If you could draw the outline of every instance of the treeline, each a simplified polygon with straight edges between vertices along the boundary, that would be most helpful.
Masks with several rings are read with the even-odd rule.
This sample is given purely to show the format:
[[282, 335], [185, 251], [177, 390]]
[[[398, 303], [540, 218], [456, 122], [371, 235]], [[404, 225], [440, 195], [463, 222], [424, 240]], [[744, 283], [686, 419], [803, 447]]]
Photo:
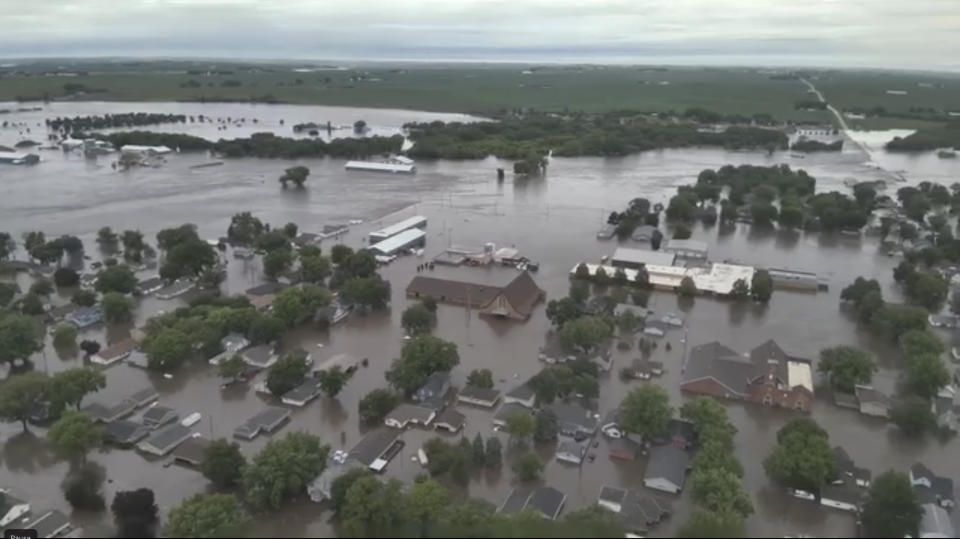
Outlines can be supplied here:
[[940, 148], [951, 147], [955, 148], [960, 147], [960, 122], [951, 122], [942, 127], [921, 129], [905, 137], [896, 137], [886, 144], [885, 148], [889, 151], [900, 152], [916, 152], [933, 150]]
[[790, 149], [794, 151], [807, 152], [838, 152], [842, 150], [843, 146], [843, 140], [838, 140], [831, 143], [826, 143], [809, 139], [807, 140], [800, 140], [791, 145]]
[[130, 144], [137, 145], [162, 145], [186, 151], [197, 151], [210, 150], [227, 157], [247, 157], [292, 159], [297, 158], [330, 156], [334, 157], [351, 158], [394, 153], [399, 152], [403, 143], [403, 137], [399, 135], [388, 137], [377, 136], [360, 138], [341, 138], [330, 141], [298, 139], [276, 136], [271, 133], [255, 133], [248, 138], [224, 139], [214, 142], [196, 136], [179, 133], [163, 133], [143, 131], [132, 131], [108, 134], [74, 134], [78, 137], [91, 137], [109, 141], [116, 147]]
[[[720, 221], [727, 224], [741, 219], [762, 226], [770, 226], [776, 221], [781, 227], [830, 230], [862, 228], [867, 222], [873, 206], [876, 194], [872, 187], [865, 186], [855, 199], [838, 192], [815, 194], [816, 180], [803, 170], [793, 170], [786, 164], [767, 167], [748, 165], [735, 167], [728, 165], [716, 170], [706, 169], [700, 172], [696, 185], [679, 187], [675, 196], [671, 198], [666, 213], [668, 220], [675, 222], [690, 222], [698, 218], [710, 223], [716, 220], [716, 203], [720, 204], [721, 210], [719, 215]], [[727, 197], [721, 201], [721, 195], [726, 189]], [[779, 208], [773, 204], [779, 200]]]
[[51, 129], [66, 132], [95, 129], [142, 126], [166, 123], [186, 123], [188, 116], [181, 114], [141, 113], [121, 113], [119, 114], [107, 114], [100, 116], [78, 116], [71, 118], [62, 118], [46, 119], [46, 125]]
[[683, 112], [682, 117], [699, 123], [712, 124], [720, 123], [731, 124], [751, 124], [769, 126], [777, 125], [777, 121], [770, 114], [764, 113], [759, 113], [748, 116], [740, 114], [725, 114], [696, 107], [687, 109]]
[[652, 123], [648, 118], [636, 115], [626, 116], [619, 113], [602, 115], [576, 115], [565, 117], [543, 114], [536, 114], [494, 122], [464, 123], [447, 123], [439, 122], [406, 124], [410, 138], [417, 143], [408, 153], [411, 157], [425, 159], [480, 159], [492, 155], [508, 159], [523, 159], [530, 155], [544, 155], [552, 150], [554, 156], [621, 156], [655, 149], [676, 147], [709, 146], [731, 149], [787, 149], [788, 143], [787, 136], [780, 131], [756, 127], [734, 126], [722, 132], [700, 132], [695, 125]]

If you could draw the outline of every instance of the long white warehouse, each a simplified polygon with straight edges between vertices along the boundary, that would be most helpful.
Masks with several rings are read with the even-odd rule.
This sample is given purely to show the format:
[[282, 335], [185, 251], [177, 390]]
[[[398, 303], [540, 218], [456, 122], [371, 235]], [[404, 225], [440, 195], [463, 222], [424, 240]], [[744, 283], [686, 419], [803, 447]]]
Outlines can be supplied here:
[[402, 232], [415, 228], [425, 229], [427, 225], [427, 218], [421, 215], [418, 215], [394, 224], [377, 231], [369, 233], [369, 241], [371, 245], [385, 240]]
[[404, 249], [412, 247], [420, 247], [425, 243], [426, 233], [422, 230], [414, 228], [406, 230], [387, 239], [372, 245], [370, 248], [375, 254], [385, 256], [391, 256]]
[[[754, 267], [730, 264], [714, 263], [707, 268], [701, 267], [686, 268], [682, 267], [647, 264], [646, 267], [651, 285], [658, 289], [673, 290], [679, 287], [684, 277], [691, 277], [699, 293], [707, 292], [718, 295], [728, 295], [732, 292], [734, 282], [743, 278], [749, 285], [755, 271]], [[636, 270], [627, 268], [618, 268], [609, 265], [585, 264], [591, 276], [595, 274], [598, 268], [602, 267], [604, 272], [611, 278], [618, 269], [624, 271], [628, 280], [632, 282], [636, 275]], [[579, 263], [570, 270], [571, 276], [576, 273]]]
[[394, 163], [389, 163], [362, 161], [350, 161], [344, 166], [348, 170], [355, 170], [376, 172], [393, 173], [411, 174], [415, 172], [416, 168], [414, 164]]

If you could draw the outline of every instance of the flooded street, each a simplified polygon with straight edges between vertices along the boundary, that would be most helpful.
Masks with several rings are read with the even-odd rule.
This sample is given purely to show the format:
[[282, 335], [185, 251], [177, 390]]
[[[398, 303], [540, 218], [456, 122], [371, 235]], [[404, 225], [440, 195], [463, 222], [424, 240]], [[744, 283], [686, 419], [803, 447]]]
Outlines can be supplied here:
[[[545, 178], [496, 181], [496, 167], [512, 168], [499, 160], [419, 162], [414, 177], [344, 171], [344, 159], [283, 160], [231, 159], [218, 167], [190, 169], [212, 159], [202, 154], [172, 154], [162, 167], [114, 171], [110, 155], [89, 162], [80, 155], [44, 150], [38, 166], [0, 166], [0, 229], [17, 237], [30, 230], [81, 236], [90, 255], [97, 259], [95, 232], [103, 226], [140, 229], [152, 244], [158, 230], [186, 222], [196, 223], [203, 238], [224, 236], [231, 216], [245, 210], [276, 226], [295, 221], [302, 232], [317, 232], [326, 224], [362, 219], [341, 241], [359, 249], [370, 231], [418, 213], [428, 217], [426, 258], [402, 257], [379, 271], [392, 284], [392, 305], [387, 311], [353, 316], [326, 332], [304, 326], [284, 336], [283, 349], [304, 347], [317, 363], [340, 352], [371, 360], [368, 368], [361, 368], [334, 401], [323, 396], [294, 415], [278, 435], [300, 429], [315, 433], [334, 448], [351, 448], [359, 439], [356, 401], [372, 389], [385, 386], [384, 373], [403, 345], [400, 315], [409, 302], [403, 292], [420, 263], [452, 245], [514, 246], [541, 266], [534, 278], [550, 300], [567, 295], [569, 270], [577, 263], [612, 254], [618, 240], [598, 241], [594, 235], [611, 211], [622, 210], [634, 196], [665, 204], [677, 186], [693, 183], [701, 169], [748, 163], [758, 165], [787, 163], [816, 177], [818, 191], [845, 190], [844, 179], [887, 179], [891, 197], [900, 185], [889, 179], [893, 171], [903, 171], [910, 185], [926, 180], [950, 184], [960, 177], [959, 160], [884, 154], [881, 142], [866, 142], [870, 156], [851, 147], [840, 154], [812, 154], [800, 160], [786, 152], [772, 154], [701, 149], [667, 150], [620, 158], [553, 158]], [[821, 348], [844, 344], [864, 347], [878, 356], [877, 386], [890, 391], [900, 370], [894, 347], [863, 330], [838, 307], [840, 290], [860, 275], [879, 279], [889, 300], [900, 301], [891, 273], [898, 260], [879, 254], [877, 239], [797, 232], [758, 232], [743, 224], [732, 230], [696, 225], [692, 237], [710, 243], [710, 259], [812, 271], [830, 280], [827, 293], [775, 292], [767, 307], [744, 306], [704, 297], [682, 306], [673, 293], [654, 292], [650, 306], [660, 313], [681, 309], [687, 316], [688, 343], [681, 343], [682, 331], [669, 332], [651, 358], [663, 361], [668, 373], [653, 382], [669, 390], [673, 406], [681, 407], [680, 370], [686, 347], [717, 340], [742, 353], [771, 338], [792, 354], [816, 359]], [[738, 432], [736, 446], [756, 512], [748, 521], [749, 536], [772, 536], [802, 533], [818, 536], [851, 536], [854, 532], [854, 517], [788, 497], [766, 478], [761, 463], [774, 446], [776, 431], [795, 414], [756, 406], [726, 404]], [[224, 131], [196, 125], [158, 126], [163, 130], [231, 138], [270, 128], [289, 136], [292, 122], [329, 120], [346, 125], [362, 117], [376, 134], [394, 134], [407, 121], [467, 119], [459, 115], [317, 107], [159, 103], [57, 103], [39, 112], [5, 114], [0, 120], [40, 122], [47, 117], [131, 111], [258, 117], [260, 122]], [[454, 372], [454, 386], [462, 386], [470, 369], [491, 368], [498, 389], [507, 391], [544, 367], [536, 356], [550, 325], [542, 303], [526, 323], [483, 319], [459, 307], [440, 304], [436, 335], [458, 344], [461, 362]], [[249, 386], [221, 391], [215, 370], [199, 364], [165, 379], [122, 363], [107, 368], [107, 388], [85, 400], [106, 402], [150, 385], [183, 417], [195, 411], [204, 415], [194, 429], [206, 438], [227, 436], [268, 401]], [[856, 462], [877, 475], [890, 468], [903, 471], [917, 460], [946, 477], [960, 478], [959, 441], [908, 440], [893, 428], [819, 398], [811, 415]], [[69, 466], [50, 452], [39, 427], [21, 435], [19, 424], [0, 424], [0, 487], [11, 487], [37, 506], [71, 512], [58, 487]], [[152, 487], [163, 514], [186, 497], [209, 487], [199, 472], [176, 465], [166, 468], [134, 451], [109, 450], [89, 456], [106, 469], [105, 497], [109, 503], [117, 490]], [[591, 504], [604, 484], [642, 487], [643, 460], [625, 465], [607, 458], [606, 442], [600, 437], [595, 460], [578, 468], [553, 460], [551, 448], [540, 448], [548, 462], [544, 482], [567, 493], [567, 511]], [[257, 519], [253, 535], [328, 536], [333, 533], [317, 505], [301, 501], [279, 513]], [[614, 407], [637, 382], [622, 382], [616, 372], [639, 353], [616, 351], [612, 372], [601, 375], [600, 415]], [[409, 459], [433, 432], [411, 428], [403, 436], [407, 446], [387, 467], [387, 476], [410, 480], [424, 469]], [[432, 276], [504, 285], [516, 275], [514, 268], [437, 267]], [[478, 475], [469, 485], [469, 493], [499, 504], [512, 488], [513, 474], [507, 464], [499, 473]], [[225, 291], [233, 295], [262, 282], [258, 261], [229, 260]], [[458, 405], [467, 416], [466, 436], [492, 434], [492, 412]], [[652, 532], [657, 536], [672, 536], [689, 515], [689, 489], [674, 502], [674, 516]], [[281, 189], [276, 177], [294, 163], [311, 169], [306, 190]], [[60, 358], [49, 343], [45, 353], [34, 358], [36, 368], [52, 372], [79, 365], [80, 358]], [[137, 306], [137, 325], [158, 312], [186, 304], [190, 296], [166, 302], [150, 297]], [[81, 330], [81, 337], [113, 342], [125, 337], [129, 327]], [[112, 526], [108, 511], [99, 515], [72, 514], [75, 522], [90, 526], [91, 533]], [[0, 145], [12, 145], [21, 138], [16, 129], [0, 130]], [[271, 437], [239, 443], [249, 458]], [[45, 141], [35, 125], [25, 137]], [[325, 240], [321, 247], [327, 254], [334, 240]]]

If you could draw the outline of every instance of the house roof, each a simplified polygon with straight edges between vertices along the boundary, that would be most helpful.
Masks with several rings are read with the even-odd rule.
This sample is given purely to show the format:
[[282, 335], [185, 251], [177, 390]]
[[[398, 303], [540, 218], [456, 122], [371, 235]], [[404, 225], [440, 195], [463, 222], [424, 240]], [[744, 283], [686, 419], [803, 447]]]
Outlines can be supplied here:
[[672, 445], [664, 445], [662, 446], [655, 446], [650, 449], [648, 462], [644, 477], [645, 480], [654, 479], [665, 479], [682, 488], [685, 480], [686, 471], [689, 464], [689, 456], [687, 452]]
[[106, 424], [105, 429], [107, 437], [121, 443], [135, 443], [146, 437], [150, 432], [149, 428], [137, 422], [121, 419], [117, 419]]
[[26, 528], [36, 530], [36, 537], [52, 537], [61, 533], [71, 524], [68, 518], [62, 513], [56, 510], [52, 510], [44, 513], [38, 518], [29, 523]]
[[675, 254], [666, 252], [643, 249], [634, 249], [621, 247], [616, 249], [611, 259], [614, 263], [623, 262], [630, 264], [635, 264], [669, 266], [673, 266], [675, 259]]
[[731, 349], [715, 341], [710, 343], [693, 347], [690, 351], [683, 378], [685, 383], [707, 378], [711, 378], [728, 388], [732, 392], [742, 395], [746, 394], [748, 381], [757, 375], [756, 365], [744, 359]]
[[499, 399], [501, 391], [491, 388], [482, 388], [468, 385], [459, 390], [458, 397], [471, 399], [488, 402], [495, 402]]
[[501, 287], [418, 275], [413, 278], [405, 290], [408, 295], [428, 296], [438, 300], [442, 298], [446, 301], [453, 301], [467, 303], [476, 308], [484, 307], [493, 301], [502, 291]]
[[436, 395], [440, 393], [445, 385], [449, 383], [450, 379], [450, 375], [449, 371], [439, 371], [431, 374], [426, 381], [418, 390], [418, 392], [423, 391], [427, 391]]
[[137, 341], [132, 338], [126, 338], [111, 345], [99, 351], [96, 355], [106, 360], [113, 359], [128, 354], [137, 347]]
[[13, 506], [26, 504], [27, 502], [11, 494], [9, 490], [4, 491], [0, 488], [0, 516], [4, 516]]
[[583, 445], [572, 440], [564, 440], [559, 443], [555, 453], [559, 454], [564, 453], [575, 456], [582, 460], [585, 455], [587, 450]]
[[863, 490], [855, 486], [847, 484], [841, 485], [828, 485], [822, 486], [820, 491], [821, 499], [826, 499], [851, 504], [859, 504], [864, 494]]
[[627, 492], [626, 490], [609, 486], [603, 486], [598, 496], [598, 501], [604, 501], [612, 503], [621, 504], [625, 499]]
[[433, 409], [409, 403], [401, 403], [388, 414], [385, 419], [391, 419], [401, 424], [412, 421], [418, 422], [425, 425], [435, 413]]
[[143, 442], [143, 443], [154, 447], [162, 451], [168, 450], [180, 443], [191, 434], [190, 429], [178, 423], [173, 423], [157, 431]]
[[157, 399], [159, 395], [156, 390], [151, 387], [147, 387], [137, 391], [130, 395], [129, 399], [136, 403], [138, 405], [142, 405]]
[[113, 405], [106, 405], [95, 402], [86, 406], [83, 411], [92, 417], [102, 422], [107, 422], [133, 413], [136, 407], [136, 403], [129, 399], [125, 399]]
[[455, 430], [459, 430], [466, 422], [466, 416], [463, 414], [451, 408], [446, 408], [435, 420], [435, 424], [447, 424]]
[[525, 384], [521, 384], [507, 392], [504, 396], [522, 400], [528, 400], [535, 397], [535, 392], [532, 388]]
[[305, 401], [310, 399], [319, 394], [319, 382], [315, 379], [309, 378], [300, 384], [282, 395], [282, 399], [296, 401]]
[[921, 537], [936, 537], [949, 538], [956, 537], [952, 523], [949, 515], [945, 509], [934, 503], [922, 503], [923, 514], [920, 522], [919, 529]]
[[234, 332], [228, 334], [221, 339], [221, 344], [226, 348], [238, 348], [249, 344], [249, 340], [243, 335], [239, 333]]
[[857, 467], [853, 461], [842, 447], [836, 445], [832, 451], [834, 456], [835, 466], [837, 473], [852, 476], [855, 480], [866, 481], [870, 481], [872, 477], [871, 471], [865, 468]]
[[385, 427], [380, 427], [368, 433], [349, 451], [349, 455], [365, 465], [369, 466], [387, 450], [400, 435], [402, 431], [396, 429]]
[[610, 453], [625, 454], [629, 454], [636, 455], [640, 449], [639, 444], [630, 438], [608, 438], [607, 441]]
[[263, 365], [269, 362], [270, 358], [275, 355], [273, 344], [262, 344], [248, 348], [241, 353], [248, 362], [259, 365]]
[[626, 491], [619, 515], [622, 522], [628, 531], [645, 530], [648, 525], [655, 524], [671, 512], [669, 505], [664, 501], [636, 490]]
[[211, 442], [198, 438], [189, 438], [172, 451], [172, 457], [177, 460], [185, 461], [195, 466], [201, 466], [205, 459], [206, 450]]
[[669, 239], [663, 249], [676, 250], [688, 250], [705, 252], [709, 249], [707, 245], [704, 241], [690, 239]]
[[147, 290], [163, 286], [165, 282], [163, 278], [157, 277], [153, 277], [137, 282], [136, 288], [140, 291]]
[[672, 418], [667, 422], [667, 426], [663, 435], [655, 439], [653, 443], [659, 443], [661, 444], [670, 443], [677, 438], [683, 438], [689, 442], [693, 442], [696, 435], [696, 429], [692, 422], [676, 418]]
[[920, 499], [921, 503], [932, 502], [938, 502], [941, 500], [953, 500], [954, 496], [953, 479], [936, 475], [928, 468], [922, 464], [916, 462], [910, 469], [911, 479], [916, 480], [922, 478], [928, 480], [931, 486], [928, 488], [921, 485], [915, 485], [915, 489]]
[[168, 421], [172, 421], [172, 418], [177, 416], [176, 412], [173, 408], [157, 405], [159, 406], [153, 406], [143, 413], [143, 419], [144, 423], [148, 423], [159, 424]]
[[875, 404], [885, 406], [889, 406], [889, 398], [883, 393], [870, 386], [862, 385], [855, 385], [855, 393], [861, 405], [867, 403]]
[[494, 416], [494, 420], [505, 421], [511, 415], [517, 413], [528, 414], [529, 416], [533, 412], [528, 408], [520, 404], [514, 403], [507, 403], [502, 405]]
[[515, 488], [509, 493], [507, 497], [498, 509], [499, 512], [509, 514], [515, 514], [521, 512], [526, 506], [527, 501], [532, 493], [532, 490], [528, 488]]
[[286, 288], [286, 285], [274, 282], [268, 282], [248, 289], [245, 291], [245, 295], [252, 296], [273, 295]]
[[566, 497], [564, 493], [552, 487], [543, 487], [533, 490], [525, 505], [525, 508], [532, 508], [551, 520], [556, 519], [563, 507]]
[[502, 294], [515, 310], [525, 316], [529, 316], [532, 312], [535, 305], [542, 299], [544, 292], [537, 285], [527, 271], [521, 273], [502, 290]]
[[595, 431], [598, 425], [598, 421], [593, 412], [576, 403], [556, 402], [548, 407], [556, 416], [559, 423], [564, 423], [586, 431]]

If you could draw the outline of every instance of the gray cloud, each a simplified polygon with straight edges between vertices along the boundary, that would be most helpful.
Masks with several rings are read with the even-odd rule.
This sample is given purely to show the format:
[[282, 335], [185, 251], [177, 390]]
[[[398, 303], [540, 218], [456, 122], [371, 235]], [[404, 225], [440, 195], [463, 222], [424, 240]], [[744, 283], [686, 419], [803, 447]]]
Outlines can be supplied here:
[[329, 59], [488, 60], [737, 63], [874, 66], [960, 70], [960, 4], [955, 0], [807, 0], [800, 2], [774, 2], [770, 0], [361, 0], [350, 2], [323, 0], [46, 0], [31, 2], [0, 0], [4, 15], [0, 35], [0, 57], [51, 56], [221, 56], [251, 58]]

